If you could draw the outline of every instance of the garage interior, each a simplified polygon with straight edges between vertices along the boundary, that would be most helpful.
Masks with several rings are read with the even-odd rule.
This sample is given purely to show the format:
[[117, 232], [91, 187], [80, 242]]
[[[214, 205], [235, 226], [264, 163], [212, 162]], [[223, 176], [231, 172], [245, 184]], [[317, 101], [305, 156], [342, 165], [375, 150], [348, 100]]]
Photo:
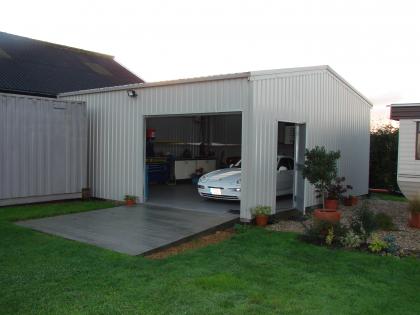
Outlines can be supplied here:
[[[241, 157], [241, 139], [242, 117], [240, 113], [230, 113], [228, 114], [200, 115], [182, 115], [145, 117], [146, 135], [145, 139], [146, 165], [145, 191], [146, 203], [150, 205], [200, 211], [225, 212], [239, 214], [240, 208], [240, 201], [213, 199], [201, 197], [197, 190], [198, 179], [203, 175], [212, 171], [229, 167], [239, 161]], [[278, 154], [289, 158], [279, 160], [277, 171], [277, 190], [280, 194], [276, 199], [276, 212], [288, 210], [293, 208], [294, 157], [295, 151], [295, 125], [290, 123], [278, 122], [278, 141], [277, 148]], [[288, 185], [283, 178], [288, 178], [290, 191], [286, 193], [281, 185]]]
[[294, 159], [295, 155], [296, 133], [296, 127], [294, 123], [278, 122], [277, 151], [278, 158], [277, 163], [276, 198], [276, 213], [294, 208], [293, 198], [295, 177], [295, 172], [294, 170], [295, 166]]
[[218, 212], [228, 212], [239, 215], [240, 205], [239, 201], [208, 199], [200, 196], [197, 190], [197, 185], [199, 177], [204, 174], [219, 169], [226, 168], [240, 160], [241, 152], [241, 133], [242, 117], [241, 113], [230, 113], [226, 114], [146, 117], [146, 137], [145, 141], [146, 161], [146, 180], [145, 190], [146, 204], [190, 210]]

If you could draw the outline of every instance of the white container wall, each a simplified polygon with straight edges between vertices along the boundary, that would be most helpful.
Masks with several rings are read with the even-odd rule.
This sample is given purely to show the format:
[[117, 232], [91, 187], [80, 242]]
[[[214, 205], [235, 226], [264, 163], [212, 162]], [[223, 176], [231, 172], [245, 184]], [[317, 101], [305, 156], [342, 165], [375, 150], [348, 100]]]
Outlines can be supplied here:
[[[341, 151], [340, 174], [347, 177], [347, 183], [354, 185], [354, 194], [367, 194], [368, 188], [370, 103], [327, 66], [255, 72], [232, 75], [119, 87], [62, 94], [62, 98], [87, 102], [89, 125], [89, 172], [93, 194], [97, 197], [120, 200], [127, 194], [138, 195], [143, 202], [144, 178], [144, 118], [151, 116], [242, 112], [242, 167], [241, 218], [245, 220], [251, 219], [250, 209], [259, 204], [275, 206], [275, 175], [277, 148], [277, 129], [278, 121], [306, 124], [306, 147], [311, 148], [317, 145]], [[312, 187], [306, 182], [304, 203], [306, 207], [317, 204]], [[136, 90], [138, 97], [128, 97], [127, 90]]]
[[87, 124], [86, 107], [83, 102], [65, 101], [53, 99], [7, 94], [0, 94], [0, 205], [4, 205], [74, 198], [80, 197], [82, 188], [86, 186], [87, 149]]

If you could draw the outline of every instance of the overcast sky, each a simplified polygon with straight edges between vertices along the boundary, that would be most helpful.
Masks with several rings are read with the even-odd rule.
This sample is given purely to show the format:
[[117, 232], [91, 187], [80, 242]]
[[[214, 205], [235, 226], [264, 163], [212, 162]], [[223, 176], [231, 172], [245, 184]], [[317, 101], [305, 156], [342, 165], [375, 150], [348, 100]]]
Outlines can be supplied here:
[[118, 61], [147, 81], [152, 81], [256, 70], [307, 66], [328, 64], [371, 100], [376, 105], [372, 112], [375, 120], [386, 118], [385, 105], [400, 102], [420, 102], [420, 0], [389, 0], [307, 0], [271, 1], [257, 0], [165, 1], [161, 0], [139, 1], [88, 1], [44, 1], [33, 1], [6, 1], [1, 6], [0, 30], [19, 35], [114, 55]]

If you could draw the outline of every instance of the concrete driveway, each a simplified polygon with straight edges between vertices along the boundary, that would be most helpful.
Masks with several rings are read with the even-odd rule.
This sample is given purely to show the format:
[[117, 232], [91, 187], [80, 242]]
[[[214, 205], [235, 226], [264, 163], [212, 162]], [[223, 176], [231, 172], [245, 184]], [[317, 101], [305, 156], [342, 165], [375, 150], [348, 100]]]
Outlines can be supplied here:
[[17, 222], [18, 225], [30, 228], [39, 231], [86, 243], [131, 255], [137, 255], [149, 253], [176, 243], [187, 240], [198, 234], [204, 233], [221, 226], [230, 224], [238, 219], [238, 215], [226, 212], [219, 213], [176, 209], [139, 205], [129, 207], [124, 206], [107, 209], [85, 212]]

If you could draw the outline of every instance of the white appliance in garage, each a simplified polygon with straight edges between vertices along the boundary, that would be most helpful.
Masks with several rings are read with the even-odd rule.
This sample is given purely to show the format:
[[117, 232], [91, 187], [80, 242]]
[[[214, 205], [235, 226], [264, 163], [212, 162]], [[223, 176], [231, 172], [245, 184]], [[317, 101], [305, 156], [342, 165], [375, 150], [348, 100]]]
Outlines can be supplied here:
[[202, 168], [204, 174], [212, 171], [216, 169], [216, 160], [205, 160], [197, 159], [199, 160], [189, 159], [183, 160], [175, 160], [175, 176], [176, 180], [191, 179], [191, 175], [195, 173], [197, 169]]

